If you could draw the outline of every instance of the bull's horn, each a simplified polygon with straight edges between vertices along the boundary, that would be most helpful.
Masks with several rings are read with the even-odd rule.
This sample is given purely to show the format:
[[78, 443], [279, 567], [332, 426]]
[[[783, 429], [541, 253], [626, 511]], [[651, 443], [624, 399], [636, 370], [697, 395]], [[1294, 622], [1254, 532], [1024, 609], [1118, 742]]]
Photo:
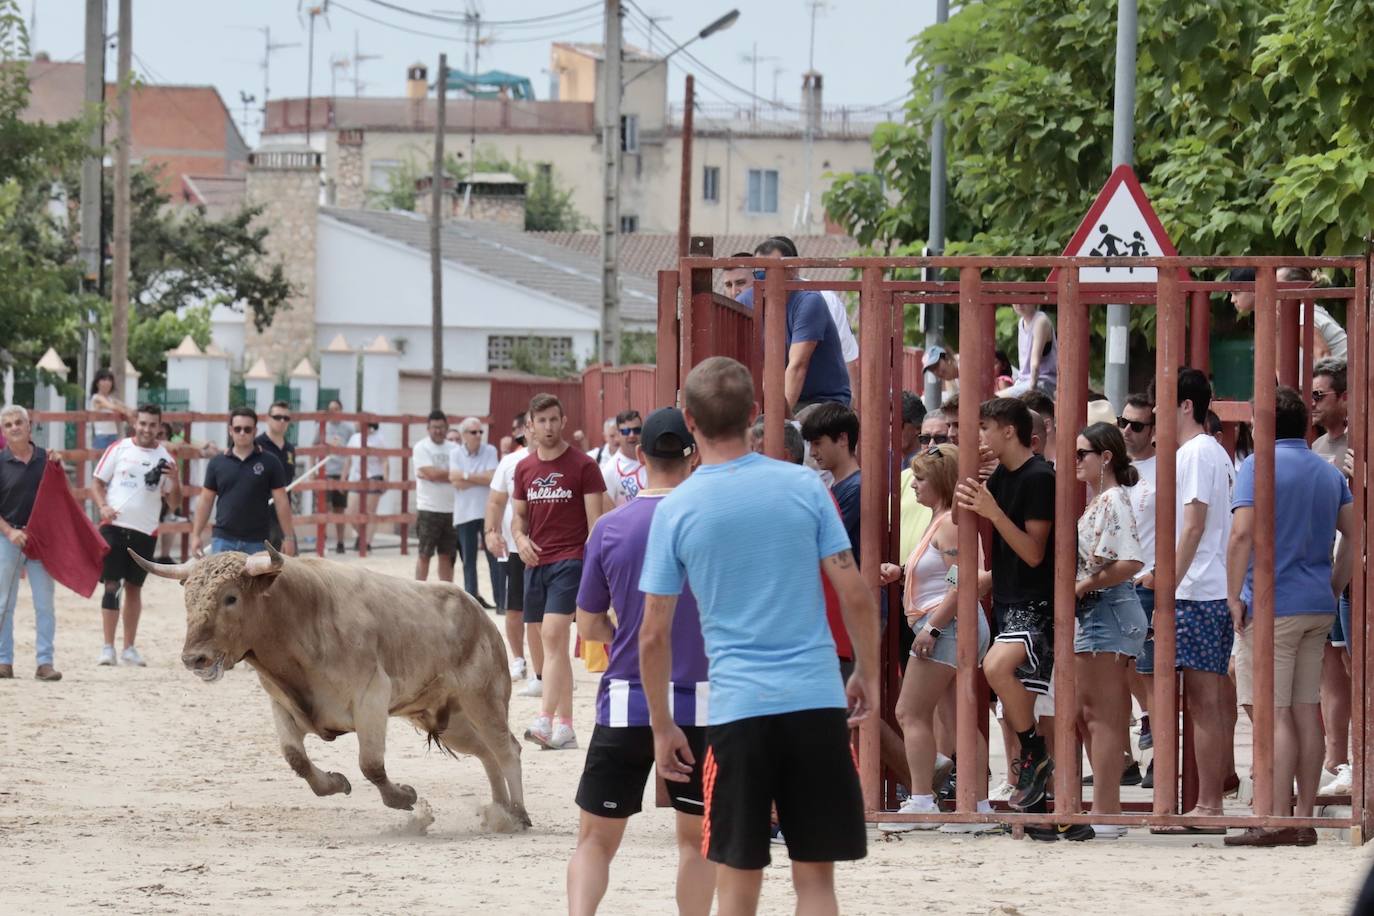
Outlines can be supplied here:
[[188, 578], [195, 564], [194, 560], [176, 564], [165, 564], [155, 563], [145, 559], [132, 550], [126, 548], [129, 554], [140, 567], [156, 576], [183, 581]]
[[284, 563], [284, 556], [269, 543], [265, 543], [268, 555], [256, 554], [246, 559], [244, 572], [250, 576], [273, 575], [280, 573]]

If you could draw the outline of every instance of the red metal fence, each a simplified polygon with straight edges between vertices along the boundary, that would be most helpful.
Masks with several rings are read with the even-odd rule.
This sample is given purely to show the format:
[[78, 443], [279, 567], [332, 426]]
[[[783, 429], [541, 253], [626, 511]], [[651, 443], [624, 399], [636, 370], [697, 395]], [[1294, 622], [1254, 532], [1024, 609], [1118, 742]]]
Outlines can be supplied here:
[[[1360, 842], [1374, 829], [1374, 776], [1368, 746], [1371, 709], [1365, 695], [1374, 678], [1368, 599], [1371, 571], [1364, 557], [1374, 518], [1365, 463], [1374, 445], [1374, 429], [1367, 417], [1374, 335], [1370, 335], [1369, 264], [1365, 258], [1058, 258], [1054, 257], [792, 259], [687, 257], [660, 277], [659, 356], [661, 396], [667, 389], [667, 368], [677, 356], [677, 380], [708, 355], [731, 355], [745, 363], [761, 383], [767, 453], [782, 456], [784, 329], [783, 309], [768, 307], [800, 289], [860, 292], [861, 466], [887, 472], [863, 474], [861, 569], [876, 593], [880, 562], [892, 559], [900, 508], [896, 492], [900, 467], [893, 446], [899, 426], [901, 381], [909, 362], [901, 343], [903, 304], [937, 302], [956, 306], [962, 330], [961, 377], [966, 394], [959, 407], [960, 429], [977, 429], [979, 402], [993, 393], [996, 305], [1035, 301], [1057, 306], [1061, 347], [1056, 422], [1058, 430], [1079, 430], [1087, 418], [1090, 307], [1114, 303], [1157, 308], [1155, 379], [1159, 404], [1176, 404], [1177, 369], [1184, 364], [1189, 313], [1192, 317], [1192, 361], [1205, 368], [1209, 296], [1240, 290], [1256, 293], [1255, 407], [1256, 513], [1260, 520], [1274, 517], [1275, 377], [1310, 392], [1312, 326], [1297, 327], [1298, 301], [1345, 300], [1349, 327], [1349, 434], [1355, 462], [1353, 489], [1360, 526], [1353, 541], [1358, 570], [1352, 585], [1352, 815], [1348, 817], [1281, 818], [1272, 811], [1274, 740], [1274, 526], [1256, 525], [1254, 627], [1254, 814], [1187, 817], [1196, 785], [1187, 745], [1179, 736], [1180, 684], [1175, 669], [1175, 466], [1168, 459], [1157, 464], [1155, 672], [1151, 709], [1154, 728], [1156, 785], [1152, 802], [1115, 816], [1083, 813], [1076, 729], [1056, 728], [1054, 810], [1041, 815], [976, 811], [978, 731], [985, 728], [987, 707], [978, 703], [981, 674], [976, 656], [978, 597], [971, 588], [959, 592], [957, 700], [957, 803], [955, 813], [906, 816], [884, 811], [878, 727], [873, 717], [864, 722], [858, 741], [865, 803], [870, 821], [1005, 822], [1018, 831], [1028, 824], [1348, 827]], [[1083, 491], [1074, 478], [1074, 435], [1057, 438], [1055, 544], [1055, 656], [1074, 659], [1076, 524]], [[732, 311], [710, 292], [712, 272], [730, 267], [762, 268], [752, 347], [742, 346]], [[959, 581], [976, 582], [979, 530], [978, 517], [959, 509]], [[1318, 290], [1275, 280], [1280, 267], [1325, 268], [1353, 278], [1350, 286]], [[1054, 666], [1056, 720], [1068, 724], [1078, 719], [1075, 665], [1064, 663]], [[1106, 267], [1156, 270], [1157, 281], [1126, 284], [1080, 283], [1080, 269]], [[1160, 410], [1156, 432], [1158, 453], [1173, 456], [1178, 442], [1176, 411]], [[860, 272], [856, 282], [790, 280], [789, 269], [837, 268]], [[888, 270], [931, 269], [956, 272], [958, 280], [900, 281], [887, 279]], [[1194, 272], [1255, 267], [1254, 283], [1194, 279]], [[885, 711], [892, 709], [896, 632], [885, 635]], [[996, 279], [998, 271], [1034, 272], [1056, 270], [1055, 282]], [[959, 454], [959, 477], [977, 476], [977, 453], [968, 447]], [[1307, 361], [1299, 378], [1296, 342], [1302, 339]], [[1223, 407], [1234, 423], [1244, 412], [1236, 405]]]

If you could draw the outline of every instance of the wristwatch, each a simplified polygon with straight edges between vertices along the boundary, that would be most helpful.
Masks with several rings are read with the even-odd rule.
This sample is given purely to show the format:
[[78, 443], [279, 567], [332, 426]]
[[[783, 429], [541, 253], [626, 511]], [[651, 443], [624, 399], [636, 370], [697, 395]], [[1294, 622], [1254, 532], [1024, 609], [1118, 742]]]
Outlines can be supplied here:
[[942, 630], [940, 628], [930, 625], [925, 628], [932, 636], [934, 638], [938, 640], [942, 634]]

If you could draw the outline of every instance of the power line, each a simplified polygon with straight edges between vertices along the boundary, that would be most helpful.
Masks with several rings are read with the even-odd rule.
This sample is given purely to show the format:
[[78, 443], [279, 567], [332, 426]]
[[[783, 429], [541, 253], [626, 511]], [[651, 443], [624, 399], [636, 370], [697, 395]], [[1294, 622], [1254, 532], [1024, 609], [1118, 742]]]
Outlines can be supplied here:
[[[513, 28], [526, 27], [532, 24], [546, 24], [594, 9], [598, 9], [603, 5], [599, 2], [592, 2], [582, 6], [546, 15], [502, 21], [487, 21], [487, 25], [495, 27], [509, 27]], [[398, 12], [420, 18], [447, 24], [463, 24], [464, 18], [433, 13], [425, 13], [382, 0], [367, 0], [367, 2]]]
[[[460, 42], [470, 42], [470, 37], [419, 30], [372, 16], [335, 1], [332, 6], [370, 22], [404, 33], [439, 41]], [[600, 23], [602, 17], [598, 16], [577, 24], [568, 24], [560, 32], [543, 36], [508, 39], [490, 37], [483, 39], [484, 43], [497, 44], [516, 44], [556, 40], [565, 37], [567, 30], [574, 32], [581, 31]], [[460, 20], [443, 20], [451, 24], [458, 24]], [[484, 27], [492, 24], [483, 19]], [[370, 2], [379, 2], [379, 0], [370, 0]]]

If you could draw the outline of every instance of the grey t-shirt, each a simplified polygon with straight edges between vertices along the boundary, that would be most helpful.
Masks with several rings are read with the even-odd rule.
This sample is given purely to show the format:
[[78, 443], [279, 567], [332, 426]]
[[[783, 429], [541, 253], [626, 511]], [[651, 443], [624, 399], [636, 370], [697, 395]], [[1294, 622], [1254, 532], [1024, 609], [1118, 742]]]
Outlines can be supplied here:
[[[332, 445], [336, 447], [344, 447], [355, 431], [353, 425], [346, 421], [326, 422], [326, 444]], [[345, 459], [343, 456], [329, 455], [326, 460], [325, 469], [326, 476], [341, 476], [344, 468]]]
[[1348, 429], [1345, 434], [1335, 437], [1327, 433], [1316, 439], [1311, 446], [1313, 452], [1319, 455], [1338, 469], [1343, 468], [1348, 445]]

